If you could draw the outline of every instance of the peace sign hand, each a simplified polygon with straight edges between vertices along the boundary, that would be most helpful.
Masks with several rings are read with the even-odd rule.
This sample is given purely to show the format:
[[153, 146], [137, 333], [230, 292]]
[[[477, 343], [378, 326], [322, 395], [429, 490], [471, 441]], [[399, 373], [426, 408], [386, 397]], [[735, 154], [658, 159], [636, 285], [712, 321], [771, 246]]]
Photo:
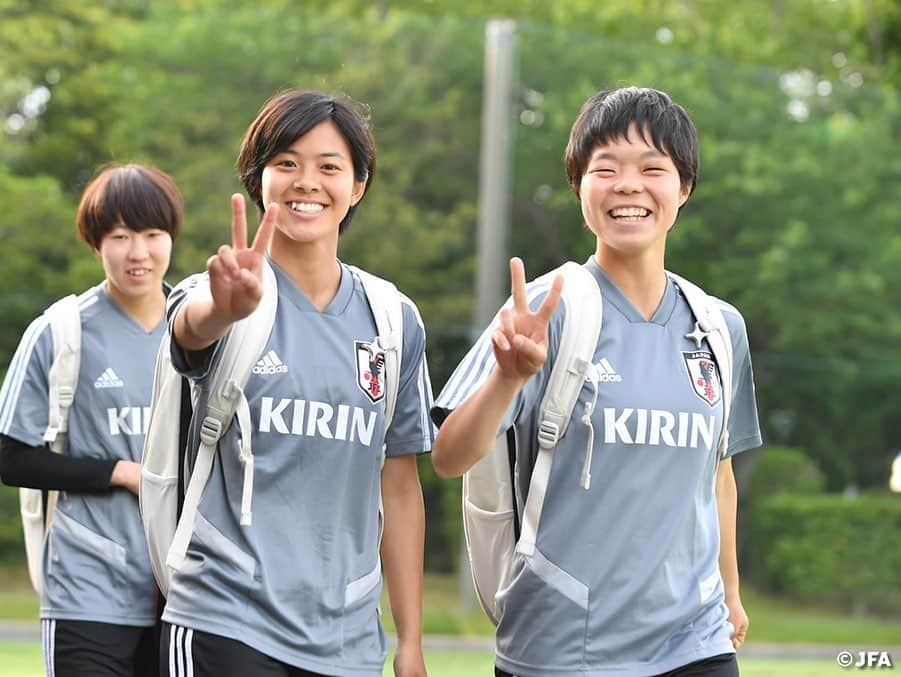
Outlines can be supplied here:
[[278, 210], [277, 203], [270, 204], [266, 210], [251, 247], [247, 248], [247, 225], [244, 200], [240, 193], [231, 196], [232, 218], [232, 245], [222, 245], [216, 254], [209, 258], [207, 262], [214, 313], [221, 321], [231, 323], [249, 316], [258, 305], [263, 293], [263, 259], [274, 233]]
[[547, 295], [535, 313], [531, 311], [527, 301], [525, 275], [523, 262], [518, 258], [513, 258], [510, 262], [513, 307], [501, 309], [499, 316], [499, 325], [492, 335], [493, 349], [498, 368], [504, 377], [524, 381], [541, 369], [547, 357], [548, 333], [548, 326], [559, 302], [563, 286], [563, 276], [557, 274]]

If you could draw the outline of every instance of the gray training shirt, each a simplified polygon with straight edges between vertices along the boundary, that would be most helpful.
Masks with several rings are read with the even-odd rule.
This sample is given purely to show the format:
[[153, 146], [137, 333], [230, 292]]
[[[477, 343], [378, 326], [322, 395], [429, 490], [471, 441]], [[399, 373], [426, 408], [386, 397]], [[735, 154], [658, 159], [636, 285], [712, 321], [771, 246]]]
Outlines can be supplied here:
[[[728, 615], [718, 566], [719, 532], [714, 486], [717, 444], [723, 423], [719, 373], [706, 340], [700, 346], [685, 336], [696, 326], [689, 305], [670, 279], [659, 308], [648, 322], [599, 267], [593, 257], [586, 264], [600, 286], [604, 304], [603, 325], [593, 359], [594, 369], [582, 390], [567, 431], [555, 451], [534, 554], [527, 562], [519, 553], [514, 559], [511, 585], [497, 594], [502, 616], [497, 632], [497, 666], [518, 676], [614, 675], [645, 676], [661, 673], [715, 655], [733, 652], [726, 620]], [[529, 380], [507, 413], [502, 429], [514, 428], [517, 444], [517, 503], [522, 511], [537, 450], [537, 412], [558, 347], [565, 310], [561, 302], [549, 326], [549, 358], [541, 371]], [[729, 455], [761, 445], [745, 321], [733, 307], [721, 304], [733, 341], [733, 395], [731, 400]], [[490, 340], [491, 326], [465, 357], [437, 399], [433, 415], [440, 421], [480, 386], [495, 365]], [[594, 434], [590, 490], [579, 485], [590, 431], [580, 420], [586, 401], [592, 400], [596, 384], [599, 398], [591, 418]], [[548, 291], [550, 280], [528, 286], [529, 306], [536, 309]]]
[[[102, 493], [60, 492], [45, 550], [40, 618], [89, 621], [136, 626], [152, 626], [156, 620], [158, 598], [136, 497], [124, 488]], [[103, 283], [79, 295], [82, 329], [82, 351], [76, 394], [69, 415], [66, 454], [76, 457], [140, 462], [151, 395], [154, 363], [166, 326], [162, 321], [149, 333], [112, 301]], [[44, 446], [43, 435], [48, 423], [48, 373], [52, 360], [52, 335], [47, 321], [43, 315], [34, 320], [23, 335], [0, 392], [0, 432], [31, 446]]]
[[[274, 327], [268, 343], [245, 389], [253, 426], [254, 471], [251, 526], [239, 525], [243, 470], [236, 447], [238, 426], [233, 425], [221, 440], [201, 502], [185, 565], [173, 574], [164, 621], [237, 640], [280, 661], [311, 671], [333, 675], [381, 675], [387, 647], [377, 609], [381, 587], [379, 552], [380, 477], [383, 442], [388, 457], [423, 453], [431, 449], [435, 431], [428, 416], [432, 398], [424, 347], [425, 332], [414, 303], [403, 297], [404, 323], [400, 383], [393, 423], [384, 431], [384, 395], [373, 398], [359, 344], [372, 342], [378, 331], [360, 281], [343, 265], [339, 291], [321, 313], [283, 271], [273, 264], [278, 286], [278, 304]], [[209, 284], [204, 274], [184, 280], [170, 295], [170, 322], [192, 286]], [[183, 353], [173, 344], [175, 365], [203, 387], [209, 368], [188, 370]], [[196, 430], [191, 443], [196, 451]]]

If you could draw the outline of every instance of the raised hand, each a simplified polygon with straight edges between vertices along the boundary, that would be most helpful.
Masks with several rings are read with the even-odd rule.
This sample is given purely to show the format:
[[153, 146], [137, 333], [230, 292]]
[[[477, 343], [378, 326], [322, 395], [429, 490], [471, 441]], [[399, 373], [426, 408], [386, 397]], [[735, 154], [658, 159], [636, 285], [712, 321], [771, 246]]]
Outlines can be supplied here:
[[263, 292], [262, 270], [264, 257], [275, 229], [278, 206], [275, 202], [268, 206], [251, 246], [247, 248], [247, 225], [244, 200], [240, 193], [231, 197], [232, 217], [232, 245], [222, 245], [216, 254], [207, 261], [214, 312], [221, 321], [231, 323], [249, 316], [259, 303]]
[[523, 262], [518, 258], [513, 258], [510, 262], [513, 307], [501, 309], [499, 316], [499, 325], [492, 335], [493, 349], [499, 371], [507, 378], [524, 381], [541, 368], [547, 357], [548, 333], [548, 325], [559, 302], [563, 286], [563, 275], [557, 275], [547, 295], [535, 312], [531, 311], [527, 302], [525, 275]]

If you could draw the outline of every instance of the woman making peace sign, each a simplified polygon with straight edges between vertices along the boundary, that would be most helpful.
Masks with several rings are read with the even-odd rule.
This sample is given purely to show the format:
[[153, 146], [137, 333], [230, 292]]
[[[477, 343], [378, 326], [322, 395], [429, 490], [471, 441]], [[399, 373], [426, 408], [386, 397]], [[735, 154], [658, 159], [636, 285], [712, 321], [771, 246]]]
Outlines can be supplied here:
[[[697, 131], [685, 111], [662, 92], [628, 87], [591, 96], [572, 127], [566, 158], [568, 177], [588, 228], [596, 237], [596, 250], [585, 264], [603, 297], [603, 325], [579, 399], [584, 403], [598, 396], [589, 420], [596, 436], [579, 424], [585, 406], [581, 403], [554, 451], [534, 553], [514, 555], [508, 588], [498, 591], [497, 674], [526, 676], [613, 675], [643, 677], [662, 674], [726, 676], [738, 674], [733, 651], [743, 642], [748, 620], [740, 602], [735, 547], [736, 493], [730, 455], [760, 445], [748, 342], [742, 317], [720, 301], [733, 345], [731, 411], [725, 421], [718, 372], [708, 342], [697, 338], [696, 321], [681, 289], [664, 271], [665, 244], [680, 209], [695, 187], [698, 165]], [[513, 429], [516, 442], [516, 500], [520, 510], [525, 503], [538, 447], [538, 411], [559, 346], [564, 313], [579, 310], [558, 306], [562, 279], [526, 284], [521, 261], [511, 261], [513, 299], [460, 364], [438, 398], [433, 415], [442, 424], [433, 453], [434, 468], [443, 477], [463, 474], [488, 451], [498, 433]], [[689, 363], [702, 358], [712, 368], [710, 397], [696, 391]], [[717, 435], [692, 435], [674, 428], [698, 420]], [[715, 442], [724, 426], [730, 435], [725, 459], [719, 460]], [[586, 462], [593, 483], [582, 482]]]
[[[249, 249], [243, 197], [232, 196], [232, 246], [224, 245], [207, 261], [207, 273], [190, 278], [174, 289], [168, 311], [173, 335], [173, 363], [203, 388], [217, 355], [216, 349], [234, 322], [250, 315], [262, 297], [262, 266], [266, 256], [277, 280], [277, 311], [269, 341], [244, 391], [251, 411], [254, 462], [252, 526], [239, 525], [244, 472], [237, 453], [238, 427], [233, 424], [222, 439], [199, 509], [185, 565], [173, 573], [164, 618], [163, 660], [172, 675], [381, 675], [387, 645], [377, 609], [381, 585], [380, 551], [399, 637], [394, 667], [397, 675], [425, 675], [421, 646], [421, 593], [424, 514], [415, 456], [430, 449], [434, 431], [427, 418], [431, 396], [424, 350], [425, 332], [415, 305], [403, 296], [403, 341], [397, 404], [391, 425], [386, 430], [384, 396], [374, 398], [358, 383], [357, 343], [371, 344], [378, 331], [359, 277], [337, 259], [337, 241], [373, 179], [376, 149], [367, 124], [350, 100], [294, 89], [270, 99], [247, 130], [237, 163], [244, 186], [264, 218]], [[384, 536], [379, 544], [380, 496], [384, 504]], [[200, 284], [208, 293], [189, 293]]]

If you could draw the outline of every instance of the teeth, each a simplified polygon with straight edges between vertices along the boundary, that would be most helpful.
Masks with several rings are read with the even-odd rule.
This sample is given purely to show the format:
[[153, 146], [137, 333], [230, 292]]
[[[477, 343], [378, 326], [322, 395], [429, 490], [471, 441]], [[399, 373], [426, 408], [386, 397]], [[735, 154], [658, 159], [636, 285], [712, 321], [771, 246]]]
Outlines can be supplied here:
[[134, 270], [130, 270], [127, 272], [131, 275], [136, 276], [142, 276], [148, 273], [150, 271], [146, 269], [136, 269]]
[[635, 207], [629, 207], [627, 208], [617, 208], [611, 211], [611, 215], [614, 217], [645, 217], [650, 213], [647, 209]]
[[294, 211], [310, 214], [318, 213], [325, 209], [323, 205], [317, 203], [295, 202], [291, 202], [289, 206]]

